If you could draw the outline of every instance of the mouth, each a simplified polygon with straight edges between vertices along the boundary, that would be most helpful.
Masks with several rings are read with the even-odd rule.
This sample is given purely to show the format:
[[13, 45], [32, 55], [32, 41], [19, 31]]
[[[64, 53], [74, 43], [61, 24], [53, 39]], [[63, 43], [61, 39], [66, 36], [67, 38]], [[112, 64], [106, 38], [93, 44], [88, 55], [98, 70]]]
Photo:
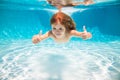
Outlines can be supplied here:
[[62, 34], [57, 34], [55, 35], [60, 36]]

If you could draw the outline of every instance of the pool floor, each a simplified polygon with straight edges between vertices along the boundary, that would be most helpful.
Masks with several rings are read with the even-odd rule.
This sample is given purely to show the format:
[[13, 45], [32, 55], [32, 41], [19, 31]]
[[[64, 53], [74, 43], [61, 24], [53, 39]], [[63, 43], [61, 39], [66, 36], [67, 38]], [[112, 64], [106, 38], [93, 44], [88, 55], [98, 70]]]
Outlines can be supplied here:
[[57, 44], [53, 42], [49, 41], [47, 41], [40, 43], [36, 45], [32, 44], [31, 40], [27, 39], [29, 40], [20, 40], [6, 41], [1, 44], [0, 45], [1, 50], [0, 53], [0, 80], [120, 80], [120, 49], [120, 41], [98, 42], [84, 41], [71, 41], [70, 43], [62, 44]]

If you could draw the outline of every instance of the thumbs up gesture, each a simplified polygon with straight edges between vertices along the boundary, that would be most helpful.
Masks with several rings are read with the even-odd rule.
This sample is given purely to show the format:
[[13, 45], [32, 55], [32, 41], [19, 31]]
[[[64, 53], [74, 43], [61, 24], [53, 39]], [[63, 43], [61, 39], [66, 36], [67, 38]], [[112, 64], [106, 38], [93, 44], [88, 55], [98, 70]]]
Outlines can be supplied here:
[[40, 37], [42, 34], [42, 30], [40, 30], [39, 35]]
[[83, 32], [81, 37], [84, 39], [88, 39], [92, 37], [92, 35], [89, 31], [88, 33], [85, 26], [83, 26]]
[[41, 35], [42, 37], [42, 31], [41, 29], [38, 35], [34, 35], [32, 39], [32, 42], [35, 44], [41, 41], [42, 39]]

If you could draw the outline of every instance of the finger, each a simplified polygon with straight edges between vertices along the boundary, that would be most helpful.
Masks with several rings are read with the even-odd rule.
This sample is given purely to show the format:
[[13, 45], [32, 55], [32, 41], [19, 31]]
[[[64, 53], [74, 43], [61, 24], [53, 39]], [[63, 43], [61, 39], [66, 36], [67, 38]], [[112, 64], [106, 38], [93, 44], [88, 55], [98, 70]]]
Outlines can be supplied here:
[[39, 42], [41, 40], [37, 38], [37, 42]]
[[32, 42], [36, 41], [35, 40], [35, 37], [33, 35]]
[[36, 38], [34, 41], [35, 44], [39, 42], [38, 38], [37, 40]]
[[40, 30], [39, 35], [40, 37], [42, 34], [42, 30]]
[[33, 44], [34, 43], [34, 39], [32, 39]]
[[35, 38], [33, 41], [34, 45], [36, 42]]
[[42, 34], [42, 30], [40, 30], [39, 34], [43, 35]]
[[83, 28], [84, 32], [87, 32], [86, 27], [84, 25]]
[[87, 35], [85, 35], [84, 34], [83, 39], [87, 39]]

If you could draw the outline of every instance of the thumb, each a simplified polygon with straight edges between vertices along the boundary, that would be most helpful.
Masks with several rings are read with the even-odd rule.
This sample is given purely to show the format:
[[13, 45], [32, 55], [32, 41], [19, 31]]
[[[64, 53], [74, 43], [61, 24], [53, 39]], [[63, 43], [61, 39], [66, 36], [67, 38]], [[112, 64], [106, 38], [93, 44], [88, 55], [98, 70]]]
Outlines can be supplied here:
[[87, 32], [86, 27], [87, 26], [83, 26], [83, 31], [86, 32]]
[[40, 37], [42, 34], [42, 30], [40, 30], [39, 35]]

